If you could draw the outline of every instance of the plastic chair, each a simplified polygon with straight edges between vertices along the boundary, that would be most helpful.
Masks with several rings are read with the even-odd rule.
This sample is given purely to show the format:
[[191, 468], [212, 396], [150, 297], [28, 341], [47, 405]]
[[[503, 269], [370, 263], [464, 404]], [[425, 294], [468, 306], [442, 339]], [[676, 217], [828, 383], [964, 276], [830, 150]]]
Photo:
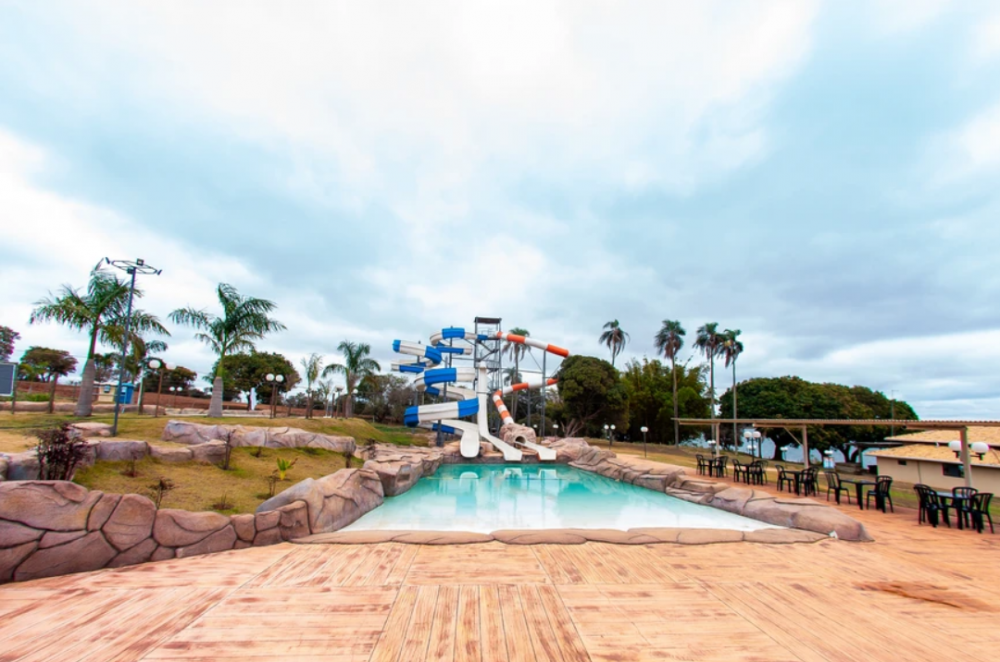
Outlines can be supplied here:
[[973, 525], [980, 534], [984, 531], [984, 519], [989, 522], [991, 533], [995, 533], [990, 511], [990, 504], [993, 494], [989, 493], [978, 492], [970, 498], [970, 513]]
[[790, 492], [794, 490], [794, 477], [787, 474], [783, 466], [781, 465], [774, 465], [777, 473], [777, 484], [779, 491], [784, 491], [784, 485], [787, 485]]
[[886, 503], [890, 505], [890, 510], [894, 513], [890, 490], [891, 486], [893, 480], [891, 476], [878, 476], [876, 480], [876, 487], [867, 491], [865, 499], [865, 508], [869, 507], [869, 499], [875, 495], [877, 507], [881, 502], [881, 509], [884, 514], [886, 512], [885, 507]]
[[733, 477], [736, 482], [743, 480], [749, 484], [749, 465], [745, 465], [738, 459], [733, 459]]
[[818, 492], [818, 486], [817, 471], [815, 467], [810, 467], [803, 470], [800, 475], [800, 488], [803, 496], [815, 496]]
[[757, 463], [760, 468], [760, 472], [759, 476], [762, 484], [768, 484], [769, 482], [767, 473], [767, 469], [769, 464], [767, 460], [762, 459], [757, 461]]
[[727, 469], [729, 457], [723, 455], [718, 458], [716, 468], [717, 473], [716, 474], [717, 477], [726, 477], [728, 474]]
[[851, 502], [850, 490], [842, 485], [838, 474], [832, 470], [825, 470], [824, 473], [827, 485], [826, 496], [828, 502], [830, 499], [830, 492], [834, 493], [839, 504], [839, 496], [842, 491], [847, 496], [849, 505]]
[[971, 526], [972, 512], [971, 498], [979, 491], [975, 488], [969, 487], [954, 487], [952, 491], [954, 507], [959, 524], [959, 528]]
[[913, 487], [918, 495], [920, 504], [919, 509], [918, 524], [922, 524], [926, 521], [936, 528], [939, 522], [939, 517], [943, 515], [944, 523], [950, 528], [950, 523], [948, 514], [949, 508], [948, 504], [942, 500], [940, 496], [930, 486], [922, 484], [918, 484]]
[[704, 456], [700, 454], [696, 454], [697, 466], [697, 470], [700, 475], [710, 474], [710, 470], [709, 463]]

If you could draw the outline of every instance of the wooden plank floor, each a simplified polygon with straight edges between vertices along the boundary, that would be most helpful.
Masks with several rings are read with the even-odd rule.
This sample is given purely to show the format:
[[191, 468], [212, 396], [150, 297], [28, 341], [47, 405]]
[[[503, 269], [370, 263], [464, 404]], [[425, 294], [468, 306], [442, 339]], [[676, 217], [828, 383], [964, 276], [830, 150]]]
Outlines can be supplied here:
[[669, 660], [726, 661], [917, 660], [990, 661], [1000, 658], [1000, 536], [918, 526], [913, 510], [886, 515], [845, 506], [844, 511], [861, 518], [878, 541], [867, 545], [828, 541], [812, 545], [765, 545], [751, 544], [619, 546], [595, 543], [577, 546], [508, 546], [498, 543], [449, 547], [385, 544], [361, 546], [281, 545], [37, 581], [0, 587], [0, 660], [251, 660], [372, 661]]

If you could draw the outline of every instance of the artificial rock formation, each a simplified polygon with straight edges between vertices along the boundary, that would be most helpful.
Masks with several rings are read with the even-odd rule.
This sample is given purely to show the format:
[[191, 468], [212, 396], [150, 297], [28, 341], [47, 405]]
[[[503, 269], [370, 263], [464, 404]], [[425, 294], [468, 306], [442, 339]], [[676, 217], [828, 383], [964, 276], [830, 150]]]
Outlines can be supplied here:
[[354, 453], [356, 448], [355, 440], [351, 437], [319, 434], [295, 428], [285, 427], [252, 427], [220, 425], [205, 425], [187, 421], [171, 420], [165, 426], [162, 436], [163, 440], [192, 445], [201, 444], [230, 437], [230, 443], [235, 447], [251, 446], [256, 447], [262, 446], [272, 448], [298, 448], [307, 447], [324, 449], [344, 453]]

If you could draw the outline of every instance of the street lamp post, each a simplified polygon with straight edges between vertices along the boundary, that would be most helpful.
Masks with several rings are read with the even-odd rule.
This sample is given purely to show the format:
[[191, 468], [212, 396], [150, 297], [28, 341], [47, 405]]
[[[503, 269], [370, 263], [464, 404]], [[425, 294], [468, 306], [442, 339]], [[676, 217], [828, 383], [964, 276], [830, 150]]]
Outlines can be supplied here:
[[180, 391], [180, 387], [176, 386], [170, 386], [168, 390], [172, 393], [172, 404], [174, 409], [176, 409], [178, 392]]
[[163, 371], [165, 367], [164, 363], [160, 359], [152, 358], [146, 363], [149, 368], [158, 372], [158, 384], [156, 405], [154, 411], [154, 418], [159, 416], [159, 406], [162, 394]]
[[613, 440], [615, 428], [614, 424], [610, 425], [609, 443], [609, 447], [614, 445], [613, 444]]
[[112, 437], [117, 436], [118, 422], [123, 396], [122, 388], [124, 380], [126, 365], [125, 365], [128, 347], [136, 277], [140, 273], [146, 275], [158, 275], [162, 272], [146, 264], [142, 258], [134, 261], [124, 260], [112, 260], [106, 257], [103, 262], [99, 264], [98, 269], [103, 264], [108, 264], [125, 272], [130, 275], [130, 283], [129, 296], [122, 347], [118, 384], [115, 396], [114, 419], [110, 434]]
[[752, 457], [757, 458], [756, 450], [760, 450], [762, 458], [762, 432], [752, 428], [748, 428], [743, 431], [744, 439]]
[[553, 433], [555, 437], [559, 437], [558, 436], [559, 425], [557, 423], [553, 423], [552, 422], [551, 427], [553, 429]]
[[608, 424], [604, 424], [603, 428], [605, 432], [605, 435], [608, 440], [610, 446], [610, 427]]
[[648, 456], [647, 455], [647, 437], [648, 427], [642, 426], [640, 429], [643, 435], [643, 441], [644, 457]]
[[269, 373], [265, 376], [265, 380], [271, 387], [271, 405], [270, 418], [275, 419], [275, 407], [276, 393], [279, 387], [284, 381], [284, 375]]

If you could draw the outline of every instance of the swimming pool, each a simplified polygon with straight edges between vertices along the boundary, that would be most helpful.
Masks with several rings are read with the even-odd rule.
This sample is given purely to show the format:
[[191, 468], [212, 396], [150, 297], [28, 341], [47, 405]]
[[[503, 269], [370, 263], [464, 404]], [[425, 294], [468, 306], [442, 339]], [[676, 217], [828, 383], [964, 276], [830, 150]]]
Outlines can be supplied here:
[[486, 533], [506, 529], [554, 529], [571, 528], [624, 530], [641, 527], [704, 528], [749, 531], [776, 527], [711, 507], [691, 503], [654, 491], [609, 479], [602, 476], [563, 465], [444, 465], [433, 476], [421, 478], [407, 493], [394, 497], [387, 497], [383, 505], [369, 512], [343, 531], [395, 530], [463, 531]]

